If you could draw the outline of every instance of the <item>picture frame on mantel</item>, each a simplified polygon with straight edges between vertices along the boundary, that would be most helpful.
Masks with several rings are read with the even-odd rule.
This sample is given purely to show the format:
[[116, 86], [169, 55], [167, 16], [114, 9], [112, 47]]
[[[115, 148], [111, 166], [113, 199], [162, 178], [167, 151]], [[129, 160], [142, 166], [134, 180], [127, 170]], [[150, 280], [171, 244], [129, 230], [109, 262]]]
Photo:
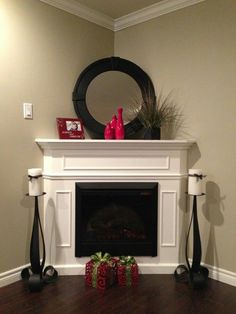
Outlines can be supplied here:
[[82, 120], [78, 118], [56, 118], [58, 133], [60, 139], [85, 139], [83, 124]]

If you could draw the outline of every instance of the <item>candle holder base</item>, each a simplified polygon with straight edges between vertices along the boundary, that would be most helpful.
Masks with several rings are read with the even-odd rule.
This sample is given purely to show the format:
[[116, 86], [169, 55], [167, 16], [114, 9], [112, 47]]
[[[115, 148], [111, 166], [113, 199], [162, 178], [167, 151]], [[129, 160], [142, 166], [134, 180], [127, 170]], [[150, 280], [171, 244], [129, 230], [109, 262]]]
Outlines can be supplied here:
[[21, 273], [21, 276], [22, 280], [28, 281], [28, 287], [30, 292], [40, 292], [45, 284], [53, 283], [56, 282], [56, 281], [58, 277], [58, 273], [54, 267], [50, 265], [46, 266], [43, 272], [39, 274], [33, 274], [31, 266], [23, 269]]
[[38, 292], [42, 290], [43, 286], [43, 281], [40, 275], [38, 274], [32, 274], [29, 278], [28, 282], [29, 288], [30, 291], [33, 292]]
[[204, 288], [206, 285], [209, 273], [208, 269], [206, 267], [200, 266], [198, 272], [192, 271], [190, 273], [190, 282], [195, 289]]

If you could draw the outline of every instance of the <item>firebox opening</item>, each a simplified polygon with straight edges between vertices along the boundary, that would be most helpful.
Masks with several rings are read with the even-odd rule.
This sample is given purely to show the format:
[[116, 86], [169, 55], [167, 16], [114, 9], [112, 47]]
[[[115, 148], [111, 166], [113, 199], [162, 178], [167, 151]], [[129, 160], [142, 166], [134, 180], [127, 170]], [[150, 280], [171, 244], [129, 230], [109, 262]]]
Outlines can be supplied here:
[[157, 207], [158, 183], [76, 183], [76, 212], [75, 257], [89, 256], [97, 251], [108, 252], [114, 256], [124, 255], [145, 256], [157, 256]]

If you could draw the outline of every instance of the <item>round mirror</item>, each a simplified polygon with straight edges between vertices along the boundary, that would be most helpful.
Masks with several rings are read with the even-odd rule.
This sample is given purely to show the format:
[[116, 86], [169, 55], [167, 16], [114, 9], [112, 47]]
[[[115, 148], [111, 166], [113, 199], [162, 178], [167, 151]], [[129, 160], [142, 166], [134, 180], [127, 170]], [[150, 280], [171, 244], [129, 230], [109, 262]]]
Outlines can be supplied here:
[[82, 119], [85, 127], [92, 138], [104, 138], [104, 130], [105, 126], [111, 119], [113, 115], [117, 113], [117, 108], [122, 106], [125, 129], [125, 138], [132, 138], [142, 127], [139, 121], [136, 117], [131, 121], [126, 120], [128, 115], [128, 109], [136, 105], [139, 107], [148, 88], [154, 98], [155, 96], [154, 88], [150, 77], [139, 67], [130, 61], [116, 57], [111, 57], [96, 61], [90, 65], [80, 74], [73, 91], [73, 99], [74, 107], [78, 117]]
[[134, 79], [125, 73], [114, 71], [109, 71], [99, 75], [89, 84], [86, 95], [86, 102], [89, 113], [99, 122], [106, 125], [110, 121], [112, 116], [116, 113], [118, 107], [123, 107], [123, 116], [124, 124], [128, 124], [128, 112], [130, 108], [141, 102], [142, 96], [140, 89], [138, 85]]

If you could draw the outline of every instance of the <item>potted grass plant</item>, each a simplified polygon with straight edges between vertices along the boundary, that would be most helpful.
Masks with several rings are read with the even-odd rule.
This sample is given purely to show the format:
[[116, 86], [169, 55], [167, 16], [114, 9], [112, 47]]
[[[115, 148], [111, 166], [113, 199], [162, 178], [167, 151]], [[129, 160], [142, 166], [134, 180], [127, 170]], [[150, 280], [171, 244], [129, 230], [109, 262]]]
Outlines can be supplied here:
[[131, 115], [137, 117], [143, 127], [144, 131], [143, 139], [161, 139], [161, 130], [169, 130], [168, 132], [178, 129], [182, 124], [183, 120], [183, 116], [181, 111], [172, 97], [171, 92], [166, 96], [163, 95], [162, 92], [157, 96], [151, 94], [148, 88], [144, 94], [141, 102], [135, 101], [136, 104], [130, 108]]

